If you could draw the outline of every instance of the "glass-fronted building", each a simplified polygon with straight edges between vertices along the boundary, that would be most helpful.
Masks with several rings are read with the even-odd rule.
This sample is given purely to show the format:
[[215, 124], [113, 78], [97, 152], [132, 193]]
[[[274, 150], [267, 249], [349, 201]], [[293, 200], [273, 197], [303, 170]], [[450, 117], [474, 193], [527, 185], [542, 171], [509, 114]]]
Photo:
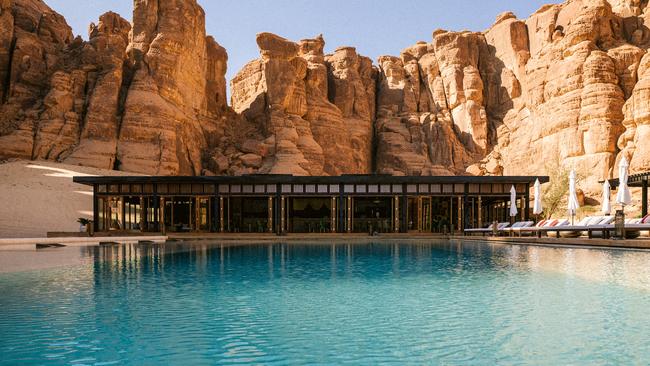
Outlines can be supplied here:
[[379, 175], [306, 176], [278, 175], [250, 175], [246, 176], [191, 177], [167, 176], [98, 177], [94, 176], [74, 177], [75, 182], [92, 186], [94, 202], [94, 231], [155, 232], [292, 233], [372, 233], [394, 233], [398, 232], [447, 233], [469, 228], [483, 227], [494, 221], [509, 221], [510, 190], [513, 185], [517, 192], [518, 219], [527, 219], [529, 215], [530, 188], [536, 179], [548, 183], [548, 177], [518, 176], [485, 177], [467, 176], [401, 176]]

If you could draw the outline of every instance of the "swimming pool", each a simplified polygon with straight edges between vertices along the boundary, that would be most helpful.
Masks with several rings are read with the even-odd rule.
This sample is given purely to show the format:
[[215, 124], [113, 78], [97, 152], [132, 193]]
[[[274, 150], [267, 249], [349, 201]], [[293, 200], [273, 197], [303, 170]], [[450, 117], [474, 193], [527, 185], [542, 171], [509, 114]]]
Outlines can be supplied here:
[[650, 357], [650, 252], [512, 246], [451, 241], [421, 243], [404, 241], [392, 243], [338, 244], [259, 244], [228, 246], [206, 243], [76, 248], [67, 248], [93, 259], [81, 264], [44, 270], [0, 274], [0, 365], [27, 364], [261, 364], [377, 364], [381, 363], [436, 364], [534, 364], [601, 363], [618, 364], [645, 363]]

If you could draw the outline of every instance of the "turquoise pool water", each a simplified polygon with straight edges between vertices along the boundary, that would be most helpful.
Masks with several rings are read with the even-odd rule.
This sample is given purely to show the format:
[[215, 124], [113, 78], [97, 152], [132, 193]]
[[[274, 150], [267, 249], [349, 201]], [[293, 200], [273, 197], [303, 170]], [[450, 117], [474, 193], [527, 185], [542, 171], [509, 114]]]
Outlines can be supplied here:
[[86, 264], [39, 271], [0, 274], [0, 365], [99, 364], [339, 364], [642, 364], [650, 361], [650, 253], [643, 252], [509, 246], [441, 241], [436, 243], [367, 244], [253, 245], [234, 247], [200, 244], [169, 244], [165, 246], [124, 246], [109, 248], [69, 248], [95, 259]]

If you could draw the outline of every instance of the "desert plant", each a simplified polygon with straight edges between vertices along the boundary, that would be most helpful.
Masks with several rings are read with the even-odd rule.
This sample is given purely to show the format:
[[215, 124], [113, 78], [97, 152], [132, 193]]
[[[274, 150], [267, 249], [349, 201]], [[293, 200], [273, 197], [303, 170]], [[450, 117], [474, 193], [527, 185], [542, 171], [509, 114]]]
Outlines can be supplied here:
[[[549, 219], [562, 210], [563, 206], [562, 204], [566, 201], [568, 194], [570, 169], [565, 168], [558, 159], [551, 162], [545, 165], [546, 172], [549, 176], [550, 180], [542, 189], [543, 196], [544, 218]], [[584, 175], [580, 172], [576, 170], [576, 186], [583, 179]]]

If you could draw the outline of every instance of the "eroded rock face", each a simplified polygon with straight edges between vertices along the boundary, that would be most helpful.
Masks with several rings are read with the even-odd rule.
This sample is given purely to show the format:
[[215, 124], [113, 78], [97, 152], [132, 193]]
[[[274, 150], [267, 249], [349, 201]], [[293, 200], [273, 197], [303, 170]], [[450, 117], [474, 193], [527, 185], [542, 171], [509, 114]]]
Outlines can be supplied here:
[[[238, 174], [243, 170], [247, 172], [254, 168], [261, 173], [284, 173], [300, 175], [336, 175], [346, 173], [363, 173], [371, 171], [372, 125], [374, 110], [375, 71], [370, 60], [357, 54], [354, 48], [346, 47], [340, 48], [332, 55], [325, 56], [323, 52], [324, 42], [323, 38], [308, 39], [295, 43], [270, 33], [261, 33], [257, 37], [261, 58], [248, 64], [235, 77], [231, 83], [232, 91], [232, 105], [235, 111], [241, 113], [251, 123], [253, 132], [235, 139], [238, 151], [223, 152], [224, 156], [231, 156], [229, 173]], [[242, 158], [250, 159], [243, 146], [246, 141], [253, 146], [255, 140], [261, 146], [263, 162], [260, 167], [244, 162]]]
[[414, 175], [462, 174], [467, 166], [483, 154], [488, 145], [488, 130], [487, 117], [483, 101], [483, 84], [478, 67], [480, 54], [486, 52], [485, 40], [482, 34], [465, 32], [459, 33], [436, 31], [432, 43], [421, 42], [401, 52], [401, 57], [383, 56], [379, 58], [381, 74], [379, 83], [376, 128], [378, 149], [377, 154], [377, 168], [380, 173]]
[[207, 109], [222, 106], [225, 96], [223, 74], [217, 76], [215, 72], [225, 72], [225, 54], [212, 38], [207, 38], [205, 32], [205, 16], [202, 8], [194, 0], [136, 0], [134, 4], [134, 21], [132, 41], [128, 48], [128, 70], [133, 75], [126, 94], [117, 150], [118, 167], [122, 170], [144, 172], [152, 174], [180, 174], [187, 175], [200, 174], [202, 170], [202, 152], [209, 147], [201, 124], [211, 122], [202, 117], [213, 117], [217, 111]]
[[562, 4], [546, 5], [523, 21], [510, 12], [499, 15], [494, 25], [483, 33], [435, 30], [431, 39], [404, 49], [399, 56], [380, 56], [375, 65], [352, 47], [341, 47], [326, 56], [322, 37], [294, 42], [266, 32], [256, 36], [261, 58], [249, 62], [231, 81], [231, 107], [226, 103], [226, 51], [205, 32], [205, 15], [195, 0], [134, 0], [133, 26], [113, 12], [105, 14], [90, 29], [88, 42], [74, 37], [64, 19], [40, 0], [0, 0], [0, 158], [15, 157], [49, 160], [152, 174], [217, 174], [284, 173], [309, 175], [377, 172], [404, 175], [461, 174], [490, 175], [544, 174], [551, 165], [575, 168], [589, 177], [583, 188], [588, 195], [600, 189], [596, 181], [616, 175], [617, 161], [624, 155], [629, 158], [632, 172], [650, 170], [650, 58], [646, 55], [650, 45], [650, 11], [646, 0], [569, 0]]
[[10, 30], [9, 36], [3, 31], [0, 40], [0, 74], [6, 82], [2, 84], [2, 116], [0, 122], [0, 157], [16, 157], [54, 160], [103, 168], [113, 168], [150, 174], [200, 174], [203, 169], [203, 152], [223, 131], [223, 115], [230, 113], [226, 104], [225, 77], [227, 54], [211, 37], [206, 37], [203, 10], [192, 0], [168, 1], [136, 1], [134, 9], [134, 29], [130, 38], [131, 25], [117, 14], [109, 12], [101, 16], [97, 25], [91, 24], [87, 43], [80, 38], [73, 39], [71, 31], [64, 19], [39, 0], [17, 0], [1, 3], [0, 21]]

